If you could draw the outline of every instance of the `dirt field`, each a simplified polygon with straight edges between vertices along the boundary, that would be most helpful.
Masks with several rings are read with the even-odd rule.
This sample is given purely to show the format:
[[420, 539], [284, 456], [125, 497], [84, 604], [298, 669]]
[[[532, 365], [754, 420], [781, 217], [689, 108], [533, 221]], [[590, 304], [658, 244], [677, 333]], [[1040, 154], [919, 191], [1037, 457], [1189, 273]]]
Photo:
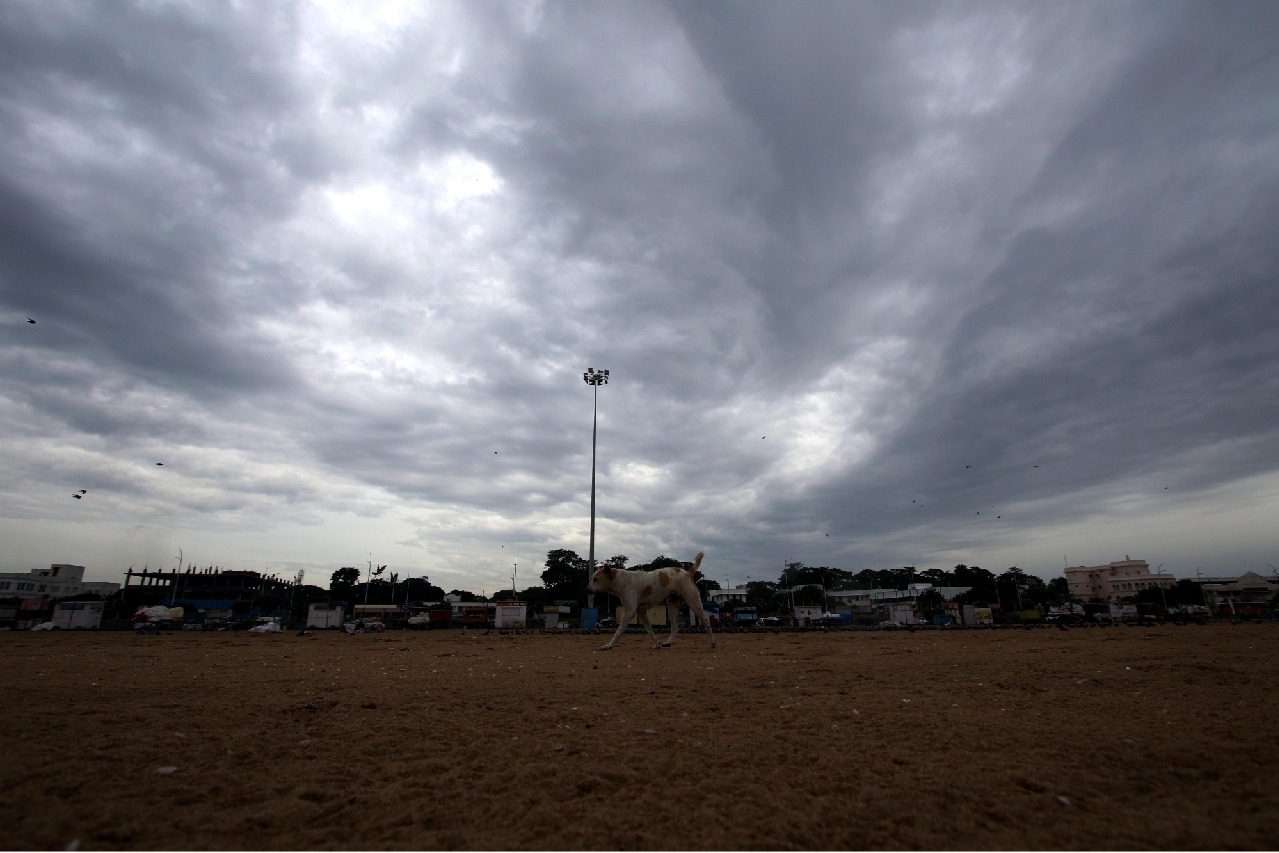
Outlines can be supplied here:
[[182, 633], [154, 636], [99, 632], [0, 634], [4, 758], [0, 763], [0, 847], [47, 849], [739, 849], [1275, 849], [1279, 844], [1279, 711], [1279, 625], [1243, 623], [1176, 627], [723, 635], [713, 652], [702, 635], [682, 635], [674, 648], [656, 651], [632, 634], [610, 653], [597, 651], [604, 637], [397, 632], [377, 635]]

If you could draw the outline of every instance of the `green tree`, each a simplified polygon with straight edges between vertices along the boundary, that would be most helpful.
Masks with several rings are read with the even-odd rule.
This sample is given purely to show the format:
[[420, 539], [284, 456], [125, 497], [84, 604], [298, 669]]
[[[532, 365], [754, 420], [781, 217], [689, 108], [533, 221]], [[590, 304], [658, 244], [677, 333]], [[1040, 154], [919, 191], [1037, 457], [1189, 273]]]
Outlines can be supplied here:
[[712, 590], [718, 590], [722, 588], [718, 582], [707, 578], [699, 573], [699, 576], [694, 580], [700, 594], [701, 600], [705, 601], [709, 599], [709, 592]]
[[1054, 605], [1059, 605], [1071, 602], [1073, 597], [1070, 592], [1069, 587], [1069, 583], [1065, 577], [1055, 577], [1047, 583], [1047, 603]]
[[971, 587], [969, 591], [957, 597], [956, 601], [961, 604], [984, 605], [998, 602], [998, 595], [995, 574], [978, 566], [969, 567], [963, 564], [958, 564], [952, 574], [956, 586], [966, 586]]
[[748, 606], [755, 606], [760, 613], [770, 612], [775, 609], [775, 604], [777, 592], [777, 585], [773, 583], [764, 581], [751, 581], [746, 584], [747, 596], [745, 603]]
[[931, 621], [933, 616], [945, 614], [944, 599], [941, 593], [936, 589], [929, 589], [920, 593], [916, 600], [916, 606], [927, 621]]
[[356, 586], [359, 580], [360, 572], [356, 567], [342, 567], [334, 572], [331, 576], [329, 588], [333, 599], [338, 600], [350, 601], [354, 600]]
[[684, 562], [662, 555], [648, 563], [637, 565], [632, 568], [637, 571], [646, 571], [670, 567], [691, 568], [692, 562]]
[[952, 583], [953, 577], [950, 573], [934, 567], [919, 573], [919, 579], [939, 587], [952, 586], [957, 584]]
[[396, 596], [398, 602], [403, 602], [406, 596], [410, 602], [443, 602], [445, 591], [440, 587], [430, 583], [429, 577], [408, 577], [397, 587]]
[[996, 578], [996, 588], [1000, 603], [1005, 612], [1015, 612], [1022, 609], [1030, 609], [1046, 601], [1046, 585], [1041, 578], [1027, 573], [1014, 565]]
[[548, 552], [544, 571], [540, 574], [543, 585], [552, 600], [575, 600], [582, 596], [590, 579], [587, 570], [587, 561], [571, 550], [558, 549]]
[[541, 613], [543, 607], [551, 603], [551, 599], [548, 598], [546, 588], [539, 586], [531, 586], [520, 591], [516, 597], [520, 601], [527, 603], [529, 607], [529, 619], [536, 613]]

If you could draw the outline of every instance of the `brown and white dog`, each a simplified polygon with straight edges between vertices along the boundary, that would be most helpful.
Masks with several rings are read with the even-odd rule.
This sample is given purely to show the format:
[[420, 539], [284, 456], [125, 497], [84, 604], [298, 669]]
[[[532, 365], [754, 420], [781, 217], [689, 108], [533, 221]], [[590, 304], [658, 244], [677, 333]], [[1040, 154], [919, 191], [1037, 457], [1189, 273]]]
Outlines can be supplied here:
[[[701, 606], [700, 594], [693, 580], [699, 569], [705, 553], [699, 551], [690, 570], [672, 567], [646, 571], [618, 569], [605, 565], [596, 569], [587, 588], [589, 592], [611, 593], [620, 599], [624, 610], [624, 615], [610, 641], [600, 648], [607, 650], [613, 648], [637, 612], [656, 648], [672, 645], [678, 630], [678, 616], [681, 600], [688, 605], [695, 619], [706, 627], [712, 649], [716, 644], [711, 625]], [[665, 601], [672, 632], [664, 642], [659, 642], [648, 617], [648, 608]]]

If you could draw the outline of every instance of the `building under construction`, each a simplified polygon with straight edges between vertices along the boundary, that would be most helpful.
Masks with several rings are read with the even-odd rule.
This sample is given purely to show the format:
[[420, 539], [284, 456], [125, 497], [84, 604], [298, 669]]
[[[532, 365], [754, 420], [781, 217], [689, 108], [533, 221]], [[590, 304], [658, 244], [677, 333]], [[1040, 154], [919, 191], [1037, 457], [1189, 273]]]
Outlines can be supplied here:
[[122, 592], [126, 607], [133, 608], [148, 606], [181, 604], [205, 611], [246, 614], [260, 608], [260, 601], [273, 599], [271, 610], [279, 609], [280, 602], [287, 605], [294, 585], [291, 581], [249, 570], [222, 570], [218, 567], [190, 567], [185, 570], [135, 570], [131, 568], [125, 573], [125, 582]]

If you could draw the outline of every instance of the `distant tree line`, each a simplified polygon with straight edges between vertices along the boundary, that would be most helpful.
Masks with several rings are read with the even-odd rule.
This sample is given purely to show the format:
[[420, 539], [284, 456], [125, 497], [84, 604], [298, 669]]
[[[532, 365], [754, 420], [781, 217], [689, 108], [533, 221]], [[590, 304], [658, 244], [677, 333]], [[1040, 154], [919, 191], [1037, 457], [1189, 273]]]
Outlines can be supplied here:
[[[879, 570], [867, 569], [855, 573], [829, 566], [808, 566], [800, 562], [788, 562], [776, 581], [752, 580], [745, 585], [747, 604], [773, 613], [795, 606], [826, 606], [825, 592], [881, 589], [904, 590], [919, 582], [938, 587], [970, 587], [968, 591], [954, 598], [957, 603], [979, 605], [997, 604], [1005, 610], [1047, 608], [1077, 601], [1071, 595], [1064, 576], [1046, 581], [1015, 566], [998, 573], [961, 563], [948, 570], [933, 568], [920, 570], [913, 566]], [[446, 592], [427, 578], [387, 579], [375, 570], [372, 577], [361, 582], [362, 570], [346, 566], [332, 573], [328, 593], [316, 587], [300, 587], [293, 608], [302, 610], [313, 601], [337, 599], [360, 605], [366, 601], [371, 604], [393, 604], [443, 601]], [[499, 590], [489, 597], [493, 601], [520, 600], [536, 609], [561, 602], [577, 609], [583, 605], [588, 577], [587, 560], [568, 548], [548, 551], [539, 586]], [[1202, 593], [1195, 581], [1183, 579], [1169, 590], [1148, 589], [1136, 594], [1132, 601], [1180, 606], [1201, 603]], [[661, 555], [646, 563], [628, 566], [629, 557], [617, 554], [600, 563], [622, 569], [647, 570], [669, 567], [691, 568], [692, 563]], [[922, 592], [915, 601], [925, 615], [943, 612], [943, 596], [936, 589]], [[703, 575], [695, 581], [704, 599], [721, 585]], [[469, 590], [449, 590], [463, 601], [481, 601], [482, 597]]]

